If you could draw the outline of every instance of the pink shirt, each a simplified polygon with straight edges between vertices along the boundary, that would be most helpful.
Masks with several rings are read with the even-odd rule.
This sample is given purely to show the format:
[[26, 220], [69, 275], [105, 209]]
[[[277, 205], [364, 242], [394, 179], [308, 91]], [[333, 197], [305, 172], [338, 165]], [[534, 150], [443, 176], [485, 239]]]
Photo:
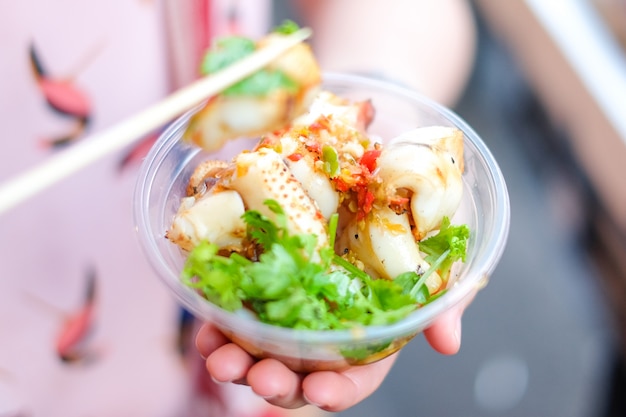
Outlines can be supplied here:
[[[181, 310], [147, 264], [135, 237], [131, 206], [138, 165], [154, 137], [146, 137], [134, 147], [105, 158], [0, 216], [0, 415], [61, 417], [102, 416], [242, 415], [242, 410], [263, 403], [259, 400], [229, 401], [231, 395], [250, 395], [247, 389], [209, 387], [208, 391], [220, 394], [215, 398], [205, 392], [198, 396], [197, 376], [206, 376], [195, 368], [198, 355], [180, 326]], [[3, 3], [0, 7], [0, 98], [1, 129], [0, 183], [48, 158], [63, 146], [70, 146], [152, 104], [193, 77], [203, 40], [232, 28], [223, 18], [231, 2], [165, 0], [51, 1], [26, 0]], [[269, 6], [265, 1], [238, 1], [242, 13], [238, 21], [255, 35], [267, 31]], [[181, 341], [189, 348], [187, 357], [179, 352]]]

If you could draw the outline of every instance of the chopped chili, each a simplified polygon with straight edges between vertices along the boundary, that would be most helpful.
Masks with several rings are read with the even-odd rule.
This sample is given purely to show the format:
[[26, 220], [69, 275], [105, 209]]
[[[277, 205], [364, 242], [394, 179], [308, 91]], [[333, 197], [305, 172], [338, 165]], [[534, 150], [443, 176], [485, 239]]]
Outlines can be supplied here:
[[360, 159], [360, 164], [366, 168], [371, 174], [376, 168], [377, 160], [381, 153], [381, 149], [372, 149], [365, 152]]

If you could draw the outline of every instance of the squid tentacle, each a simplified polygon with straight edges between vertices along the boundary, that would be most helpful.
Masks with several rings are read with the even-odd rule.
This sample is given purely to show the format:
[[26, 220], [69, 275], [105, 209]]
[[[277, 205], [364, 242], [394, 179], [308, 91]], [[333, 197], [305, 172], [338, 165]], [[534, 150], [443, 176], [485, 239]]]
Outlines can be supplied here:
[[414, 233], [417, 240], [421, 240], [431, 231], [439, 227], [444, 216], [452, 217], [460, 205], [462, 194], [463, 150], [463, 135], [458, 129], [438, 126], [414, 129], [394, 139], [383, 151], [378, 160], [379, 175], [386, 186], [388, 195], [395, 195], [398, 189], [405, 189], [411, 192], [410, 208], [415, 227]]

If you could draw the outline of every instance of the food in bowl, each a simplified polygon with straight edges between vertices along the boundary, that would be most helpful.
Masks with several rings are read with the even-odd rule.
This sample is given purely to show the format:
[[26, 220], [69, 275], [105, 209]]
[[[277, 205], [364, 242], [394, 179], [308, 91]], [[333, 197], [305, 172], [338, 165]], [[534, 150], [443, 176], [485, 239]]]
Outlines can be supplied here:
[[240, 153], [229, 161], [208, 160], [198, 166], [187, 187], [188, 195], [182, 201], [166, 237], [189, 253], [181, 279], [219, 307], [232, 311], [246, 310], [253, 317], [269, 324], [297, 329], [320, 330], [353, 328], [359, 326], [391, 324], [444, 292], [454, 262], [465, 259], [469, 229], [464, 225], [451, 225], [449, 220], [455, 213], [462, 198], [463, 136], [458, 129], [438, 126], [424, 127], [407, 132], [384, 144], [370, 139], [366, 130], [376, 113], [369, 101], [352, 102], [322, 90], [305, 114], [295, 119], [288, 127], [263, 135], [254, 148]]
[[[286, 126], [295, 118], [306, 111], [319, 89], [321, 78], [320, 69], [310, 46], [304, 43], [299, 43], [288, 50], [267, 66], [210, 98], [190, 119], [184, 134], [183, 140], [193, 143], [207, 151], [219, 150], [226, 141], [244, 136], [256, 136]], [[257, 41], [241, 36], [231, 36], [219, 38], [205, 56], [201, 66], [201, 73], [209, 75], [224, 69], [236, 61], [276, 42], [299, 29], [295, 23], [287, 21], [269, 34]]]
[[[475, 132], [455, 114], [412, 91], [389, 83], [355, 75], [325, 73], [315, 99], [293, 122], [267, 131], [242, 153], [238, 153], [250, 140], [206, 136], [199, 144], [209, 143], [208, 153], [189, 140], [189, 130], [196, 111], [183, 115], [159, 138], [142, 165], [136, 193], [135, 217], [141, 242], [152, 265], [182, 304], [200, 319], [209, 321], [253, 356], [277, 358], [296, 371], [335, 370], [379, 360], [399, 350], [440, 315], [482, 288], [502, 253], [508, 232], [509, 210], [506, 188], [495, 160]], [[453, 163], [461, 173], [461, 189], [440, 200], [450, 203], [460, 194], [461, 202], [453, 217], [441, 215], [441, 223], [420, 239], [412, 211], [416, 189], [430, 190], [429, 184], [403, 183], [407, 178], [430, 177], [427, 167]], [[297, 187], [309, 189], [305, 193], [317, 214], [306, 216], [303, 223], [287, 221], [294, 212], [281, 194], [267, 195], [268, 188], [256, 187], [254, 174], [262, 160], [282, 163]], [[399, 242], [409, 242], [407, 233], [396, 235], [388, 232], [401, 230], [387, 221], [390, 216], [408, 219], [412, 240], [408, 248], [418, 248], [419, 257], [429, 265], [398, 275], [391, 269], [398, 260], [416, 259], [397, 251]], [[277, 299], [258, 302], [240, 295], [245, 286], [257, 289], [286, 291], [295, 297], [281, 304]], [[286, 260], [297, 273], [285, 274], [260, 262], [263, 253], [270, 253], [269, 258]], [[311, 282], [322, 298], [314, 307], [303, 307], [306, 297], [297, 298]], [[380, 204], [393, 194], [377, 183], [381, 172], [398, 186], [393, 204]], [[439, 265], [434, 253], [447, 251], [426, 249], [439, 241], [455, 255]], [[345, 147], [329, 139], [343, 130], [364, 140], [347, 140]], [[445, 151], [422, 152], [442, 138], [447, 145], [458, 144]], [[245, 196], [230, 187], [231, 181], [249, 181]], [[214, 288], [206, 293], [201, 269], [209, 269]], [[287, 313], [290, 305], [314, 318], [307, 321]], [[286, 241], [291, 243], [291, 258], [274, 256], [268, 245], [284, 255]], [[315, 133], [308, 150], [303, 131], [296, 135], [296, 126]], [[318, 320], [321, 312], [340, 313], [337, 317]], [[266, 318], [282, 316], [284, 323], [268, 324]], [[256, 284], [252, 285], [247, 269], [256, 269]], [[267, 302], [266, 312], [255, 313], [253, 307]], [[323, 306], [337, 294], [350, 297]], [[256, 196], [257, 200], [252, 208], [244, 200]], [[307, 286], [292, 281], [307, 276]], [[420, 166], [411, 165], [412, 157], [420, 157]], [[443, 156], [451, 159], [429, 165]], [[379, 222], [367, 221], [377, 213]], [[358, 225], [369, 226], [365, 235]], [[436, 196], [441, 187], [428, 191]], [[452, 169], [450, 179], [459, 179]], [[353, 165], [345, 165], [349, 154]], [[230, 267], [243, 269], [233, 274]]]

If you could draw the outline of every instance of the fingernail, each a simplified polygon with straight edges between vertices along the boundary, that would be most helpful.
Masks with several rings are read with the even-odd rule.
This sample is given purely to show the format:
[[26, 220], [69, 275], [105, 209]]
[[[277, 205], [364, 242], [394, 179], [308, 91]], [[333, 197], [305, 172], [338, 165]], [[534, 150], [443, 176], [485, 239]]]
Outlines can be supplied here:
[[325, 409], [325, 405], [319, 404], [316, 402], [312, 401], [307, 397], [305, 393], [303, 393], [303, 398], [306, 402], [312, 406], [319, 408], [323, 410]]
[[217, 379], [212, 375], [210, 375], [211, 379], [215, 384], [220, 385], [224, 385], [229, 383], [229, 381], [221, 381]]

